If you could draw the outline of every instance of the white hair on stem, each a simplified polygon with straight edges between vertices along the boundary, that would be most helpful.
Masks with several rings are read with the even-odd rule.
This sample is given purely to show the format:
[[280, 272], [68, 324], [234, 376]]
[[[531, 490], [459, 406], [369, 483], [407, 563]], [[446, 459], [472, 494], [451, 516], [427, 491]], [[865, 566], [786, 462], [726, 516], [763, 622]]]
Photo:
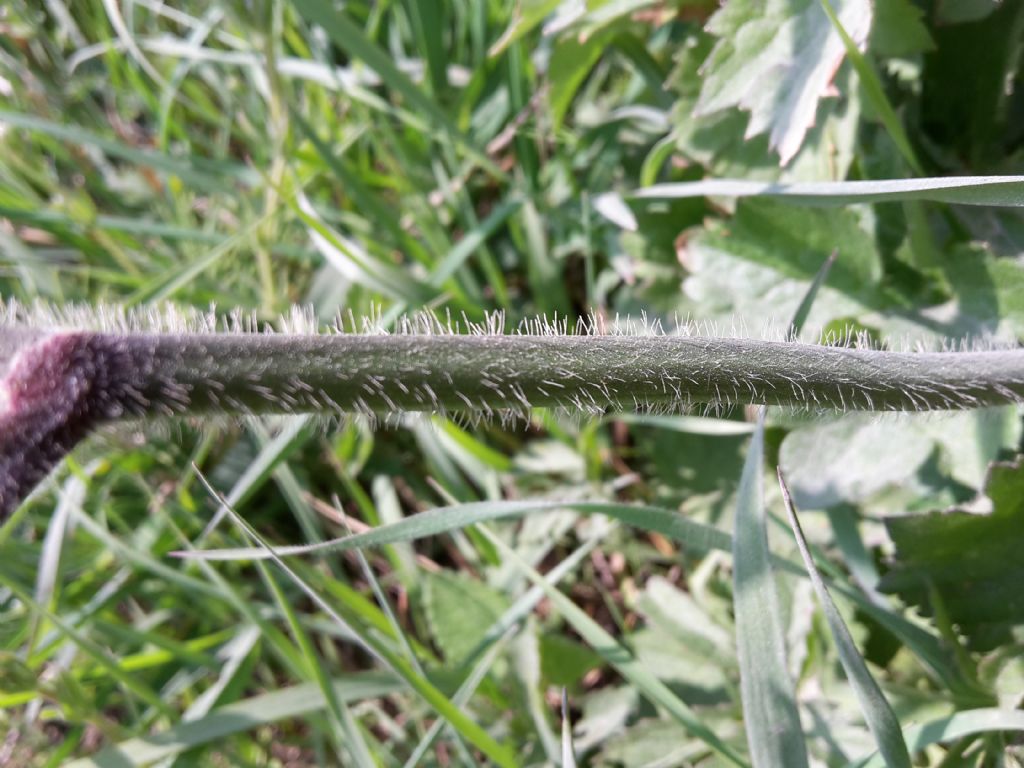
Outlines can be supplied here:
[[262, 323], [252, 313], [140, 308], [24, 306], [11, 302], [0, 306], [0, 496], [0, 516], [67, 451], [101, 424], [150, 415], [309, 413], [333, 415], [358, 414], [373, 423], [393, 424], [409, 411], [497, 420], [503, 425], [525, 420], [536, 406], [586, 415], [635, 409], [660, 414], [680, 413], [700, 404], [712, 410], [734, 404], [767, 404], [826, 410], [945, 410], [1024, 401], [1024, 350], [997, 345], [989, 339], [928, 344], [901, 343], [902, 351], [878, 348], [870, 337], [852, 328], [820, 335], [816, 344], [787, 341], [789, 328], [766, 325], [758, 338], [747, 337], [742, 321], [725, 336], [708, 324], [676, 320], [667, 332], [659, 318], [558, 317], [525, 319], [508, 332], [504, 313], [489, 314], [481, 321], [424, 312], [400, 318], [389, 332], [378, 310], [366, 317], [338, 316], [331, 325], [320, 324], [311, 310], [296, 307], [276, 323]]

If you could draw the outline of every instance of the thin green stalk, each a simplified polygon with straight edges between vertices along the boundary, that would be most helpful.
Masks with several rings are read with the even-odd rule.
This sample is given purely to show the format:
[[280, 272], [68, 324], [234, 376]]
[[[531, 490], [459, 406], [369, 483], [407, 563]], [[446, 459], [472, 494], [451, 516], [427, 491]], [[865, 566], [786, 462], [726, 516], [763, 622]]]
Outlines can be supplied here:
[[644, 409], [675, 412], [697, 403], [751, 403], [831, 409], [936, 410], [1024, 402], [1024, 350], [911, 353], [761, 340], [670, 335], [555, 335], [536, 325], [537, 335], [455, 334], [435, 319], [410, 326], [401, 334], [309, 334], [95, 332], [73, 329], [33, 330], [9, 310], [7, 327], [0, 326], [0, 517], [6, 516], [63, 455], [102, 422], [156, 415], [219, 413], [356, 413], [387, 419], [406, 411], [465, 412], [476, 416], [523, 417], [534, 407], [560, 407], [583, 413]]

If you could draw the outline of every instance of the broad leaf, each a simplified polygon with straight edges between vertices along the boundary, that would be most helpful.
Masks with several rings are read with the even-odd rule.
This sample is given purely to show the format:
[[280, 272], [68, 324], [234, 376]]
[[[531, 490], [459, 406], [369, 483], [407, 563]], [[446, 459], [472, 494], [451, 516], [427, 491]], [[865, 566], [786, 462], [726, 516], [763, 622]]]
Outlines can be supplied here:
[[[746, 133], [747, 138], [768, 132], [771, 147], [778, 151], [782, 165], [786, 165], [797, 153], [808, 130], [814, 123], [819, 99], [829, 94], [833, 78], [845, 55], [844, 46], [818, 0], [772, 0], [767, 5], [749, 0], [731, 0], [710, 19], [707, 29], [720, 39], [704, 66], [704, 82], [697, 108], [698, 114], [707, 115], [736, 105], [751, 113]], [[834, 4], [843, 27], [858, 44], [863, 44], [871, 27], [872, 7], [868, 0], [844, 0]]]
[[906, 57], [923, 52], [933, 50], [935, 46], [924, 20], [924, 12], [910, 0], [888, 0], [875, 4], [875, 16], [869, 43], [871, 50], [881, 57]]
[[784, 168], [779, 166], [778, 155], [770, 146], [767, 133], [752, 137], [745, 134], [750, 116], [737, 106], [707, 114], [697, 112], [703, 80], [703, 65], [714, 46], [716, 39], [703, 32], [694, 31], [681, 45], [676, 56], [676, 65], [665, 83], [676, 99], [670, 114], [673, 126], [672, 137], [679, 152], [707, 169], [712, 176], [760, 180], [815, 181], [844, 179], [855, 155], [857, 130], [861, 114], [858, 89], [847, 87], [849, 77], [844, 67], [837, 75], [835, 85], [844, 97], [824, 100], [819, 104], [814, 124], [805, 135], [800, 152]]
[[907, 603], [917, 606], [929, 616], [935, 613], [934, 599], [941, 600], [941, 609], [976, 648], [988, 648], [1005, 639], [1011, 627], [1024, 623], [1024, 562], [1019, 555], [1024, 548], [1024, 458], [1018, 457], [1016, 461], [992, 463], [984, 496], [972, 505], [923, 515], [891, 517], [885, 523], [896, 548], [890, 571], [883, 578], [880, 586], [885, 591], [899, 594]]
[[848, 414], [836, 420], [820, 422], [795, 429], [786, 436], [779, 455], [798, 504], [804, 508], [826, 509], [844, 502], [862, 503], [888, 488], [912, 486], [916, 475], [938, 449], [937, 467], [957, 482], [970, 487], [980, 488], [988, 465], [1001, 451], [1012, 448], [1020, 438], [1020, 422], [1014, 407], [945, 414], [932, 418], [910, 415], [880, 418], [876, 415]]
[[448, 664], [456, 665], [466, 659], [477, 647], [491, 626], [503, 613], [507, 602], [501, 594], [479, 581], [447, 571], [443, 571], [427, 577], [424, 599], [425, 616], [438, 648], [442, 649]]
[[[912, 752], [916, 752], [936, 743], [951, 742], [976, 734], [1004, 731], [1009, 732], [1024, 732], [1024, 712], [1004, 709], [987, 708], [956, 712], [952, 715], [919, 725], [914, 725], [905, 729], [904, 736]], [[881, 755], [875, 755], [870, 758], [852, 763], [850, 768], [883, 768], [886, 764]]]

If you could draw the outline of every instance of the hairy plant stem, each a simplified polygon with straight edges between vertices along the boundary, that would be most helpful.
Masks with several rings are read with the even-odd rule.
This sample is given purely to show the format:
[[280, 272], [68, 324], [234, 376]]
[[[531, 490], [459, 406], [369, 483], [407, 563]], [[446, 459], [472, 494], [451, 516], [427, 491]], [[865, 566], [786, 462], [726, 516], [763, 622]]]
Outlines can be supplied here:
[[115, 333], [11, 327], [0, 329], [0, 517], [5, 516], [66, 452], [102, 422], [161, 414], [347, 412], [386, 417], [406, 411], [459, 412], [488, 416], [523, 416], [533, 407], [558, 407], [584, 412], [644, 409], [679, 411], [693, 404], [755, 403], [830, 409], [913, 410], [949, 409], [1024, 402], [1024, 350], [907, 353], [743, 339], [675, 336], [455, 335], [332, 335]]

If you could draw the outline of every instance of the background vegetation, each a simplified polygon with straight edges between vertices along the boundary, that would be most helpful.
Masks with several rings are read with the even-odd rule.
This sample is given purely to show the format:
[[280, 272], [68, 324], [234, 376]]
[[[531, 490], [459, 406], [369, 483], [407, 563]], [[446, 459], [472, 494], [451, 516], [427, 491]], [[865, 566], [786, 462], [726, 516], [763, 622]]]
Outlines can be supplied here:
[[[710, 416], [581, 418], [540, 411], [521, 429], [412, 418], [385, 432], [351, 421], [325, 429], [305, 417], [219, 424], [189, 422], [114, 430], [75, 454], [0, 533], [0, 765], [568, 765], [558, 733], [564, 687], [578, 762], [591, 765], [771, 764], [775, 753], [834, 767], [866, 758], [879, 748], [843, 670], [830, 627], [846, 622], [855, 648], [893, 709], [919, 765], [1020, 765], [1022, 752], [1024, 476], [1019, 409], [1003, 408], [938, 417], [767, 413], [763, 433], [743, 408]], [[345, 2], [310, 0], [163, 4], [154, 0], [10, 1], [0, 13], [0, 294], [29, 302], [244, 308], [266, 322], [300, 304], [328, 323], [338, 312], [378, 316], [383, 326], [421, 307], [478, 320], [499, 309], [510, 326], [538, 313], [573, 325], [584, 314], [690, 318], [755, 335], [794, 316], [830, 251], [840, 252], [806, 319], [807, 335], [854, 327], [887, 346], [978, 336], [1014, 343], [1024, 331], [1024, 219], [1017, 208], [966, 207], [912, 200], [824, 207], [766, 197], [629, 197], [640, 187], [718, 177], [790, 182], [1020, 173], [1024, 162], [1023, 4], [988, 0], [839, 0], [550, 2]], [[447, 506], [381, 546], [285, 560], [174, 560], [172, 550], [253, 545], [235, 511], [270, 545], [313, 543]], [[824, 616], [795, 547], [776, 485], [760, 475], [784, 467], [813, 552], [837, 599], [838, 614]], [[757, 712], [747, 693], [757, 670], [781, 671], [778, 706]], [[777, 580], [757, 542], [731, 533], [753, 531], [766, 511]], [[782, 732], [781, 745], [757, 742], [766, 729]]]

